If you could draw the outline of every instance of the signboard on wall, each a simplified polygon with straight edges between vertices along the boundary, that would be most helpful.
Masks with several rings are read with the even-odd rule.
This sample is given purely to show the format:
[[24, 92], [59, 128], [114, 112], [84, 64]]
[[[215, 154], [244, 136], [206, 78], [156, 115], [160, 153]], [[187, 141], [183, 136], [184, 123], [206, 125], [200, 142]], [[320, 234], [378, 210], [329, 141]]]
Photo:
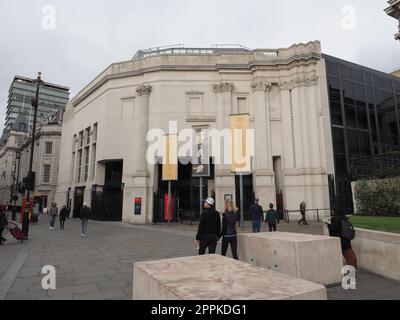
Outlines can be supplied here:
[[237, 174], [249, 174], [251, 171], [251, 151], [249, 141], [249, 132], [250, 114], [237, 114], [235, 115], [231, 115], [230, 119], [231, 121], [232, 143], [232, 160], [231, 171]]
[[162, 181], [174, 181], [178, 179], [178, 135], [165, 135], [163, 142], [163, 154], [162, 177]]
[[137, 215], [141, 215], [142, 209], [142, 198], [135, 198], [134, 210], [134, 214]]

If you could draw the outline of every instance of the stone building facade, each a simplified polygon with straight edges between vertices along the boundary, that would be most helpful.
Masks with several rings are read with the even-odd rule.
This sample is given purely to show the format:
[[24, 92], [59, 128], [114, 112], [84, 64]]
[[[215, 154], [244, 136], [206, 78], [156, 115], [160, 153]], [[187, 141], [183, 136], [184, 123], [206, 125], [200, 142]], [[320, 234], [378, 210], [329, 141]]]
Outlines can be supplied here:
[[[40, 204], [41, 208], [46, 206], [55, 200], [55, 195], [58, 179], [58, 168], [60, 160], [60, 144], [62, 128], [62, 123], [58, 115], [41, 125], [37, 128], [35, 140], [35, 149], [33, 163], [33, 170], [36, 174], [35, 185], [35, 192], [31, 193], [35, 200]], [[0, 181], [0, 203], [5, 204], [14, 204], [11, 200], [13, 195], [18, 195], [18, 200], [14, 203], [19, 207], [25, 194], [18, 194], [18, 188], [21, 183], [23, 178], [27, 176], [29, 169], [29, 165], [31, 145], [31, 135], [23, 132], [15, 131], [10, 131], [2, 137], [2, 145], [0, 151], [0, 168], [1, 172]]]
[[[150, 129], [161, 129], [168, 133], [168, 121], [177, 121], [178, 131], [187, 128], [214, 128], [222, 130], [230, 127], [230, 114], [249, 113], [256, 140], [252, 175], [246, 178], [249, 189], [265, 208], [270, 202], [275, 203], [277, 190], [282, 191], [284, 209], [297, 210], [301, 201], [306, 201], [309, 208], [329, 208], [329, 199], [327, 174], [333, 173], [334, 169], [325, 62], [322, 56], [320, 43], [316, 41], [275, 50], [268, 49], [222, 48], [203, 49], [173, 48], [140, 51], [132, 60], [113, 64], [104, 71], [71, 100], [64, 115], [61, 143], [60, 163], [56, 201], [61, 204], [71, 201], [76, 214], [83, 202], [94, 205], [94, 201], [100, 201], [104, 211], [99, 219], [112, 219], [135, 223], [153, 222], [158, 203], [154, 194], [164, 193], [165, 185], [161, 181], [159, 165], [150, 165], [146, 160], [147, 143], [146, 136]], [[212, 168], [211, 177], [206, 180], [205, 196], [215, 195], [217, 210], [222, 210], [227, 196], [236, 196], [238, 185], [228, 165], [216, 164]], [[189, 197], [192, 202], [199, 203], [191, 194], [184, 195], [188, 189], [194, 190], [196, 182], [189, 177], [184, 177], [185, 168], [181, 167], [179, 181], [173, 184], [173, 193], [180, 194], [181, 206]], [[121, 194], [121, 214], [109, 213], [116, 208], [108, 205], [117, 198], [118, 190]], [[134, 213], [136, 198], [141, 198], [141, 211]], [[104, 198], [105, 191], [110, 195]]]
[[389, 7], [385, 9], [385, 12], [390, 16], [398, 20], [399, 22], [399, 26], [398, 31], [394, 36], [396, 40], [400, 40], [400, 0], [390, 0], [388, 1]]

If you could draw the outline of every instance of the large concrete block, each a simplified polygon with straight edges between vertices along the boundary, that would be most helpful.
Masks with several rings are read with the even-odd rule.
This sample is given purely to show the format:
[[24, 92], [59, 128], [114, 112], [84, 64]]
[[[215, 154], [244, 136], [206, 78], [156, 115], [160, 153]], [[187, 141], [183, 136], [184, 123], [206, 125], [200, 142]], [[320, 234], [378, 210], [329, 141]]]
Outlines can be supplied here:
[[135, 263], [134, 268], [133, 300], [271, 300], [288, 299], [327, 300], [326, 288], [321, 285], [275, 272], [246, 263], [217, 255], [201, 256]]
[[307, 280], [325, 285], [340, 283], [342, 278], [341, 272], [343, 265], [340, 240], [332, 237], [280, 232], [273, 233], [245, 234], [239, 235], [239, 256], [240, 260], [271, 270], [286, 274], [290, 276]]

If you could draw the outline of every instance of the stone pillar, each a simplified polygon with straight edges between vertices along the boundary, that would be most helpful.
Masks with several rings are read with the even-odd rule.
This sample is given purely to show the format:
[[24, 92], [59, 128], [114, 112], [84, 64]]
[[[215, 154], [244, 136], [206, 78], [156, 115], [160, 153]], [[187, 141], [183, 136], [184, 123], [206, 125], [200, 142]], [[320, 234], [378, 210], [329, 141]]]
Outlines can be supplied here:
[[296, 166], [294, 146], [294, 133], [292, 123], [292, 109], [291, 94], [290, 90], [291, 88], [289, 82], [285, 82], [280, 84], [279, 83], [281, 99], [281, 103], [282, 131], [282, 150], [283, 152], [282, 157], [284, 168], [295, 168]]
[[[124, 189], [124, 221], [128, 221], [141, 224], [152, 221], [150, 209], [152, 207], [151, 203], [153, 200], [151, 189], [149, 186], [149, 181], [150, 175], [148, 169], [148, 164], [146, 159], [147, 145], [146, 137], [149, 129], [149, 113], [150, 95], [152, 91], [152, 86], [148, 85], [142, 85], [137, 88], [138, 103], [135, 104], [134, 113], [134, 138], [137, 141], [135, 150], [131, 150], [134, 152], [133, 180], [128, 179], [127, 184]], [[142, 198], [142, 211], [141, 215], [134, 215], [134, 202], [135, 198]]]
[[275, 203], [276, 195], [272, 156], [271, 129], [269, 103], [269, 93], [271, 86], [269, 83], [262, 81], [256, 81], [251, 85], [253, 92], [255, 104], [255, 150], [254, 173], [253, 181], [255, 182], [254, 188], [256, 195], [256, 197], [260, 199], [260, 203], [264, 208], [268, 208], [269, 203]]
[[[216, 204], [216, 208], [219, 212], [224, 210], [224, 196], [228, 194], [232, 195], [235, 201], [235, 177], [231, 170], [231, 166], [228, 164], [223, 164], [227, 161], [223, 159], [224, 151], [221, 145], [220, 154], [220, 159], [222, 162], [215, 165], [215, 182]], [[213, 86], [215, 94], [217, 95], [217, 113], [216, 126], [218, 130], [230, 129], [230, 116], [233, 112], [232, 108], [233, 104], [232, 99], [232, 93], [234, 89], [234, 83], [222, 82]]]

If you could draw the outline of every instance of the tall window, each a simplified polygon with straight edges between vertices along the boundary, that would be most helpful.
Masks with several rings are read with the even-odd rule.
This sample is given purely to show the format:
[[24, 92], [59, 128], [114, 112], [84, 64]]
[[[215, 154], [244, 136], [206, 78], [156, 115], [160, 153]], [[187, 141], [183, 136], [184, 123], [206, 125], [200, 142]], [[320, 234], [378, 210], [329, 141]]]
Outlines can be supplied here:
[[85, 140], [86, 145], [90, 144], [90, 127], [85, 130], [85, 134], [86, 142]]
[[81, 131], [79, 134], [79, 148], [83, 147], [84, 139], [84, 131]]
[[43, 167], [43, 183], [50, 183], [50, 174], [51, 166], [49, 164], [45, 164]]
[[86, 147], [85, 150], [85, 155], [84, 172], [84, 181], [86, 182], [88, 178], [89, 168], [89, 147]]
[[91, 179], [93, 180], [95, 176], [96, 162], [96, 144], [93, 144], [92, 147], [92, 155], [91, 172]]
[[45, 145], [45, 154], [48, 155], [52, 154], [53, 144], [52, 142], [46, 142]]
[[78, 158], [77, 175], [77, 182], [79, 183], [81, 181], [82, 165], [82, 150], [79, 150], [78, 153]]
[[98, 125], [96, 122], [93, 127], [93, 142], [96, 142], [97, 140]]

